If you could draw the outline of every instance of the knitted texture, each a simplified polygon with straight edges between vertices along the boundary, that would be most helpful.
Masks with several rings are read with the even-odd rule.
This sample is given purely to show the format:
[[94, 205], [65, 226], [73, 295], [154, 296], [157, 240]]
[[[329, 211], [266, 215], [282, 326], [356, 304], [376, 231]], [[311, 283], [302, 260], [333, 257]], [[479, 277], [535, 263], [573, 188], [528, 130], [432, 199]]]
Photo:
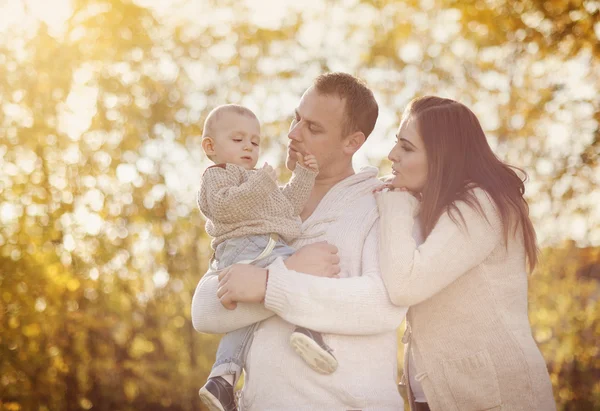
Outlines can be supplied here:
[[502, 224], [494, 202], [484, 190], [476, 188], [469, 190], [482, 206], [479, 212], [462, 201], [456, 202], [465, 222], [457, 214], [454, 222], [447, 213], [443, 214], [430, 234], [418, 248], [411, 234], [419, 202], [407, 192], [386, 192], [376, 196], [381, 220], [381, 240], [380, 260], [382, 276], [392, 301], [401, 306], [411, 305], [407, 317], [410, 350], [419, 381], [432, 411], [495, 410], [555, 410], [550, 380], [544, 360], [532, 336], [527, 309], [527, 280], [525, 250], [521, 230], [510, 230], [508, 243], [504, 240]]
[[298, 164], [288, 184], [280, 188], [265, 170], [247, 170], [240, 166], [232, 164], [212, 166], [203, 174], [197, 202], [202, 214], [207, 218], [205, 230], [213, 239], [211, 245], [213, 249], [224, 240], [239, 237], [276, 233], [287, 243], [293, 241], [300, 233], [300, 218], [298, 217], [311, 193], [317, 173]]
[[[311, 216], [302, 223], [302, 236], [290, 245], [297, 247], [325, 240], [337, 246], [341, 260], [341, 279], [321, 278], [287, 270], [280, 258], [269, 267], [269, 280], [264, 304], [239, 304], [236, 310], [225, 310], [217, 300], [218, 277], [213, 273], [207, 273], [198, 284], [192, 303], [192, 320], [195, 328], [200, 332], [223, 333], [263, 320], [256, 332], [247, 360], [245, 383], [241, 404], [243, 410], [277, 411], [284, 410], [327, 410], [402, 411], [403, 401], [397, 389], [397, 339], [396, 330], [405, 317], [406, 309], [394, 306], [389, 299], [380, 275], [378, 262], [379, 232], [377, 209], [372, 190], [382, 184], [376, 177], [378, 169], [370, 167], [342, 181], [330, 189]], [[339, 363], [338, 369], [332, 375], [321, 375], [310, 369], [289, 345], [289, 337], [294, 328], [294, 323], [323, 333], [324, 340], [332, 348]]]

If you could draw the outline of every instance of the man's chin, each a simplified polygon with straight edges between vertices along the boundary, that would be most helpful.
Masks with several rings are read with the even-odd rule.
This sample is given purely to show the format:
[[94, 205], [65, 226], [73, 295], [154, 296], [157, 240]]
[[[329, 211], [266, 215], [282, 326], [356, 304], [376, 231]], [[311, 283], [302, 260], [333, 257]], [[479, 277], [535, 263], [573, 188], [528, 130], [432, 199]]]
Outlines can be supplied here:
[[286, 168], [291, 171], [295, 171], [294, 170], [296, 166], [296, 160], [292, 160], [291, 158], [287, 158], [286, 161]]

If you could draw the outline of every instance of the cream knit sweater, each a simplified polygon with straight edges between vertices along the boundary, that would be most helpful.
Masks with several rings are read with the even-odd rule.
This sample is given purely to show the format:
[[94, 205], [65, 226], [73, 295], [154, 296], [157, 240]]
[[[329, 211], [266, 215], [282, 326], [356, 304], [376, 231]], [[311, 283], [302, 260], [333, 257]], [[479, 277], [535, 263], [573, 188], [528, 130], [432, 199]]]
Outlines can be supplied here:
[[233, 238], [276, 233], [286, 242], [291, 242], [299, 235], [301, 222], [299, 215], [311, 193], [317, 173], [298, 164], [288, 184], [280, 188], [265, 170], [247, 170], [240, 166], [232, 164], [220, 164], [208, 168], [203, 175], [197, 201], [201, 211], [206, 218], [206, 231], [213, 239], [211, 244], [213, 249], [223, 241]]
[[458, 226], [444, 213], [429, 236], [417, 247], [411, 233], [414, 217], [418, 211], [418, 201], [407, 192], [389, 192], [378, 194], [377, 200], [381, 221], [381, 249], [380, 258], [382, 275], [392, 301], [399, 306], [411, 306], [407, 316], [411, 352], [419, 381], [432, 411], [508, 410], [515, 411], [555, 410], [550, 380], [544, 360], [532, 336], [527, 309], [527, 278], [524, 246], [520, 230], [505, 243], [500, 218], [493, 202], [484, 190], [475, 187], [471, 192], [480, 202], [484, 217], [463, 202], [456, 203], [466, 222], [466, 228]]
[[[342, 278], [334, 279], [316, 277], [287, 270], [281, 259], [271, 265], [265, 304], [238, 304], [237, 310], [229, 311], [223, 308], [216, 296], [218, 281], [216, 275], [207, 272], [198, 285], [192, 303], [192, 318], [194, 326], [199, 332], [224, 333], [264, 320], [256, 332], [247, 360], [245, 383], [241, 404], [243, 410], [270, 411], [293, 410], [332, 410], [397, 411], [403, 409], [403, 401], [396, 387], [397, 361], [397, 345], [396, 330], [405, 317], [406, 309], [394, 306], [390, 301], [379, 273], [378, 256], [378, 213], [372, 190], [382, 183], [376, 179], [377, 169], [370, 167], [338, 183], [329, 190], [314, 212], [302, 225], [303, 235], [291, 244], [296, 248], [313, 242], [326, 240], [338, 247], [341, 260]], [[294, 328], [294, 323], [324, 333], [324, 341], [332, 347], [340, 365], [332, 375], [321, 375], [310, 369], [290, 347], [289, 338]]]

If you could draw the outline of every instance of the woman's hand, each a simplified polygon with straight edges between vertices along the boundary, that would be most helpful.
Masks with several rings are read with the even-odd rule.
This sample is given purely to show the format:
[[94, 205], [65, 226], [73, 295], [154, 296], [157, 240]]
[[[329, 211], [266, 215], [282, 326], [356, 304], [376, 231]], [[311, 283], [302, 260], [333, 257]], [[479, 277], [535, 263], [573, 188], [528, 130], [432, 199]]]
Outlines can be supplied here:
[[373, 192], [374, 193], [379, 193], [385, 190], [389, 191], [393, 191], [395, 190], [394, 186], [390, 183], [385, 183], [380, 186], [374, 189]]
[[337, 247], [324, 241], [304, 246], [298, 250], [291, 256], [287, 258], [284, 262], [288, 269], [307, 274], [323, 277], [337, 278], [340, 272], [338, 251]]
[[373, 190], [374, 195], [375, 194], [380, 193], [384, 191], [403, 192], [407, 192], [409, 193], [419, 201], [423, 200], [422, 199], [422, 194], [408, 190], [406, 187], [399, 187], [399, 188], [394, 186], [390, 183], [385, 183]]
[[236, 308], [238, 302], [255, 303], [259, 303], [264, 300], [266, 292], [267, 270], [262, 268], [247, 264], [235, 264], [221, 271], [219, 275], [219, 286], [217, 290], [217, 296], [220, 300], [221, 304], [227, 309], [232, 310]]

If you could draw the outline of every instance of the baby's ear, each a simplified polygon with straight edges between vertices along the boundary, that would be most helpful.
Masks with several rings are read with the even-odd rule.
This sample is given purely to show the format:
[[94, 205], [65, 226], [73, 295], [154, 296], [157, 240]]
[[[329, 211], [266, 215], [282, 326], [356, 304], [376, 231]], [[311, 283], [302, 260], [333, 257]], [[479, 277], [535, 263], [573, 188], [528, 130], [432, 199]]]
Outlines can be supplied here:
[[215, 153], [214, 146], [214, 142], [213, 138], [209, 136], [205, 136], [202, 140], [201, 145], [206, 155], [210, 157], [214, 155]]

